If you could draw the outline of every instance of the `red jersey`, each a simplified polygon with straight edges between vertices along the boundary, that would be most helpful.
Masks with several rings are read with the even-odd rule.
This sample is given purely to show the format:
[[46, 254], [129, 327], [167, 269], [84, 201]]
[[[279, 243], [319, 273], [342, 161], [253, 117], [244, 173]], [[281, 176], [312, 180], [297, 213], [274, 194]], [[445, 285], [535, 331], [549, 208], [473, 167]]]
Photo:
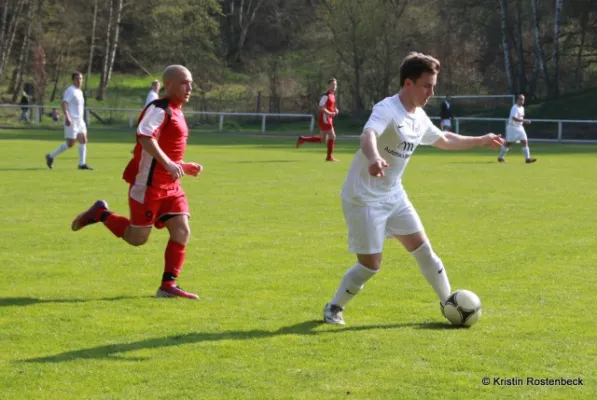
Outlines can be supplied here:
[[[322, 96], [320, 100], [319, 106], [324, 108], [328, 111], [333, 113], [336, 112], [336, 102], [335, 95], [333, 91], [329, 91]], [[319, 117], [319, 124], [332, 125], [333, 121], [333, 117], [329, 115], [324, 112], [320, 112]]]
[[[186, 147], [188, 135], [188, 128], [180, 106], [171, 104], [168, 99], [158, 99], [149, 103], [142, 112], [138, 120], [137, 137], [146, 136], [155, 138], [160, 148], [173, 162], [178, 163], [182, 161]], [[179, 182], [171, 176], [158, 161], [144, 151], [141, 145], [137, 139], [133, 158], [128, 164], [123, 174], [123, 179], [131, 185], [163, 189], [172, 189], [178, 187]]]

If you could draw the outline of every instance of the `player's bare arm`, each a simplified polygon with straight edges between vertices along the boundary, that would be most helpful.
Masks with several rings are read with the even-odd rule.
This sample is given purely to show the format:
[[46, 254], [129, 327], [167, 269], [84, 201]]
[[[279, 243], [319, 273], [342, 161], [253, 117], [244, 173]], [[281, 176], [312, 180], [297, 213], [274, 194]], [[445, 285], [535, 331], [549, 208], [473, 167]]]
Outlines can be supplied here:
[[143, 136], [139, 136], [139, 140], [144, 150], [149, 154], [167, 170], [175, 180], [185, 175], [183, 169], [181, 165], [174, 162], [165, 154], [159, 146], [157, 142], [153, 137]]
[[459, 135], [451, 132], [447, 132], [432, 145], [443, 150], [464, 150], [479, 147], [487, 147], [493, 149], [499, 148], [504, 144], [504, 140], [498, 135], [491, 133], [478, 137], [466, 136]]
[[369, 169], [369, 174], [372, 176], [384, 176], [384, 168], [388, 167], [389, 164], [380, 155], [377, 149], [377, 134], [372, 128], [366, 128], [361, 135], [360, 140], [361, 149], [363, 153], [368, 159], [370, 164]]
[[68, 111], [68, 102], [66, 101], [62, 101], [61, 105], [64, 117], [65, 117], [65, 124], [66, 126], [70, 126], [71, 124], [71, 120], [70, 115]]

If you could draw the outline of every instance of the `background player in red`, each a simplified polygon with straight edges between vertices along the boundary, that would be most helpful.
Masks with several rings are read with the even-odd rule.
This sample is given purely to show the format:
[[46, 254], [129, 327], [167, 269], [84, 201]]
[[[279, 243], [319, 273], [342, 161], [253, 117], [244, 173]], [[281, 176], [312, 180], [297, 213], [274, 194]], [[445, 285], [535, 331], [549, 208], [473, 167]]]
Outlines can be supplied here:
[[340, 161], [332, 156], [333, 153], [336, 136], [333, 125], [333, 118], [340, 112], [336, 107], [335, 93], [337, 89], [337, 81], [334, 77], [328, 81], [329, 85], [328, 91], [324, 94], [322, 96], [319, 103], [319, 115], [318, 124], [320, 132], [320, 136], [300, 136], [297, 141], [296, 148], [300, 147], [303, 143], [308, 142], [327, 143], [327, 154], [326, 161]]
[[184, 174], [198, 176], [202, 170], [202, 165], [182, 161], [186, 147], [188, 130], [181, 108], [182, 104], [188, 102], [192, 89], [192, 76], [188, 69], [180, 65], [173, 65], [166, 68], [163, 75], [166, 97], [149, 102], [139, 117], [137, 132], [137, 142], [132, 159], [124, 170], [123, 179], [130, 184], [129, 195], [130, 219], [109, 211], [107, 201], [99, 200], [88, 210], [78, 215], [72, 222], [72, 230], [77, 231], [88, 225], [101, 222], [116, 236], [137, 247], [147, 242], [153, 226], [160, 228], [166, 227], [171, 234], [165, 252], [165, 268], [161, 284], [157, 292], [156, 297], [183, 297], [197, 300], [197, 295], [183, 290], [176, 285], [176, 280], [182, 269], [185, 256], [186, 246], [190, 236], [188, 203], [185, 194], [180, 185], [179, 180]]

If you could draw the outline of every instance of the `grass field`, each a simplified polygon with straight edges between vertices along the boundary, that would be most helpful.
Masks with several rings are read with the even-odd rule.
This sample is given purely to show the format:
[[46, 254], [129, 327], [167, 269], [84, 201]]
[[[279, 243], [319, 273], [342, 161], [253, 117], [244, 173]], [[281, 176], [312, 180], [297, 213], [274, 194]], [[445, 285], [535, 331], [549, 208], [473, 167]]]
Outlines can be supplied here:
[[[192, 134], [186, 160], [202, 162], [206, 170], [199, 179], [184, 177], [183, 184], [190, 200], [192, 236], [180, 282], [185, 289], [200, 292], [200, 301], [153, 299], [161, 274], [166, 232], [156, 230], [147, 245], [136, 249], [115, 238], [100, 224], [75, 233], [70, 231], [71, 218], [99, 198], [107, 199], [114, 211], [127, 215], [126, 185], [119, 177], [130, 155], [132, 136], [123, 132], [91, 132], [87, 160], [97, 171], [78, 171], [76, 149], [60, 155], [52, 171], [46, 169], [43, 155], [60, 144], [60, 132], [0, 130], [0, 202], [2, 206], [0, 320], [0, 399], [583, 399], [597, 399], [597, 317], [593, 310], [597, 302], [596, 247], [597, 210], [596, 147], [536, 145], [531, 148], [539, 162], [526, 166], [518, 147], [510, 152], [507, 165], [495, 163], [496, 155], [487, 150], [448, 153], [420, 147], [407, 169], [404, 183], [438, 254], [442, 257], [454, 289], [465, 288], [475, 291], [485, 304], [483, 320], [470, 329], [452, 329], [441, 316], [435, 295], [420, 274], [414, 260], [396, 243], [387, 241], [382, 271], [345, 310], [346, 328], [320, 324], [322, 307], [333, 294], [344, 271], [355, 262], [347, 251], [346, 234], [338, 193], [358, 141], [338, 141], [338, 164], [323, 163], [324, 149], [318, 146], [294, 149], [294, 139], [232, 135]], [[526, 378], [583, 378], [584, 386], [527, 386]], [[523, 378], [525, 385], [495, 386], [493, 378]], [[481, 384], [484, 377], [492, 379], [488, 386]]]

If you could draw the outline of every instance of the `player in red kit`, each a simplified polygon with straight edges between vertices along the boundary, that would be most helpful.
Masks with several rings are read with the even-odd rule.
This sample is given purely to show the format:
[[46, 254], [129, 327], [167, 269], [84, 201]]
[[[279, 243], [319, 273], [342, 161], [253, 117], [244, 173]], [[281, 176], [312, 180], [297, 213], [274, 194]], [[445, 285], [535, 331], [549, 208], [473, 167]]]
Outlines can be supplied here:
[[337, 115], [339, 111], [336, 107], [335, 93], [337, 89], [337, 81], [334, 77], [328, 81], [329, 85], [329, 89], [321, 98], [319, 104], [319, 116], [318, 123], [320, 132], [320, 136], [300, 136], [297, 141], [296, 146], [297, 148], [306, 142], [314, 142], [327, 144], [327, 154], [326, 161], [340, 161], [332, 156], [336, 137], [333, 125], [333, 118]]
[[130, 186], [128, 196], [130, 212], [130, 219], [116, 214], [109, 210], [107, 202], [100, 199], [90, 208], [76, 217], [72, 223], [72, 230], [77, 231], [88, 225], [101, 222], [116, 236], [137, 247], [147, 242], [153, 226], [159, 229], [164, 227], [168, 229], [170, 236], [165, 252], [165, 270], [156, 297], [182, 297], [197, 300], [197, 295], [183, 290], [176, 285], [176, 280], [183, 267], [187, 242], [190, 236], [189, 219], [189, 210], [186, 196], [180, 185], [180, 178], [184, 175], [198, 176], [202, 170], [201, 164], [183, 162], [189, 130], [180, 107], [189, 100], [192, 89], [192, 75], [188, 69], [180, 65], [171, 65], [164, 70], [163, 81], [166, 91], [166, 97], [149, 102], [139, 117], [137, 132], [137, 142], [132, 159], [124, 170], [123, 178]]

